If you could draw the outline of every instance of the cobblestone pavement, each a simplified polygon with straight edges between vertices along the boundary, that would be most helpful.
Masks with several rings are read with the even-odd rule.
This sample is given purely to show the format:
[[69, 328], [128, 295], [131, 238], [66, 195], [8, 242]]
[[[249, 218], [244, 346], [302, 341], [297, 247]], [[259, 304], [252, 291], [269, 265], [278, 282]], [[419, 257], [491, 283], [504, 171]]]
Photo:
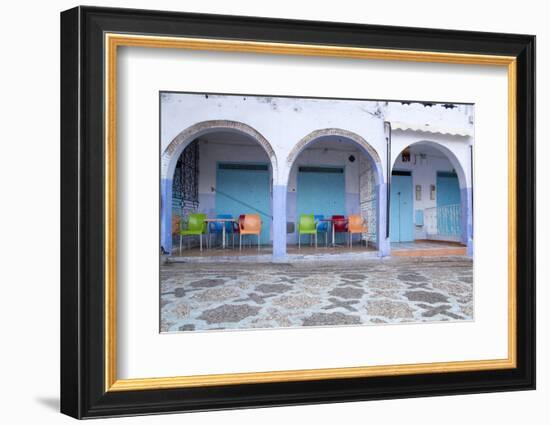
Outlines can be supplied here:
[[419, 258], [393, 258], [331, 263], [314, 262], [283, 264], [223, 263], [167, 263], [161, 267], [161, 332], [207, 330], [295, 327], [409, 323], [473, 320], [473, 275], [472, 260], [466, 257], [423, 257]]

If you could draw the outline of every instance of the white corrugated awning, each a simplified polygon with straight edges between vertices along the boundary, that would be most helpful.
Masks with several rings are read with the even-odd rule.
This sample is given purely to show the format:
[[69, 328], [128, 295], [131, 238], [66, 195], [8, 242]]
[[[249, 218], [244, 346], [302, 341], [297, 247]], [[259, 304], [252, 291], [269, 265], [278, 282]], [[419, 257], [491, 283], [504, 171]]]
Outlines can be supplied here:
[[431, 133], [437, 133], [451, 135], [462, 136], [464, 137], [469, 136], [473, 136], [473, 128], [458, 128], [446, 127], [428, 124], [415, 124], [396, 121], [391, 121], [391, 125], [392, 129], [404, 130], [419, 131]]

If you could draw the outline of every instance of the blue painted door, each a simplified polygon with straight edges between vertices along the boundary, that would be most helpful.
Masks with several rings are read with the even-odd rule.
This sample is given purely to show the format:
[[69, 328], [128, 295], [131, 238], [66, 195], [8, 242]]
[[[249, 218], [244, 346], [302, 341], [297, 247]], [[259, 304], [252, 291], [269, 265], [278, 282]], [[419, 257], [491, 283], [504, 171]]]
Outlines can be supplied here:
[[438, 172], [436, 183], [436, 199], [437, 211], [438, 233], [444, 235], [457, 236], [461, 234], [460, 230], [461, 216], [461, 208], [460, 189], [457, 174], [452, 172]]
[[261, 243], [266, 244], [270, 243], [270, 229], [272, 220], [270, 188], [270, 176], [268, 166], [264, 164], [218, 164], [216, 180], [216, 185], [215, 206], [216, 214], [230, 214], [236, 219], [242, 214], [259, 214], [262, 221]]
[[390, 205], [390, 242], [408, 242], [414, 240], [413, 225], [413, 204], [412, 177], [410, 173], [402, 172], [397, 173], [392, 173], [391, 182]]
[[327, 217], [334, 215], [345, 215], [345, 181], [343, 168], [313, 167], [300, 167], [298, 172], [297, 181], [297, 197], [296, 220], [298, 221], [301, 214], [306, 214], [323, 215]]

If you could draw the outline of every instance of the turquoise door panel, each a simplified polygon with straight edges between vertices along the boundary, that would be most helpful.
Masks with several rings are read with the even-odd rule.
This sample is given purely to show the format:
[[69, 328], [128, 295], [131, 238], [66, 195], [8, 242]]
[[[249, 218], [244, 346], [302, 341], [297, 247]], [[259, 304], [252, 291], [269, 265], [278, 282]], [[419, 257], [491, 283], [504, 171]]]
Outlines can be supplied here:
[[438, 207], [442, 206], [460, 204], [460, 191], [458, 179], [457, 175], [455, 173], [441, 172], [437, 172], [436, 191], [436, 201]]
[[461, 208], [460, 189], [457, 174], [449, 172], [437, 172], [436, 189], [437, 216], [438, 230], [439, 234], [457, 236], [461, 234]]
[[390, 242], [408, 242], [414, 240], [413, 213], [413, 202], [412, 177], [410, 174], [406, 175], [398, 174], [392, 174], [391, 181], [390, 206]]
[[219, 164], [217, 169], [216, 184], [215, 206], [216, 214], [230, 214], [236, 219], [242, 214], [259, 214], [262, 221], [261, 244], [267, 244], [271, 242], [270, 231], [272, 218], [270, 188], [270, 175], [267, 165], [243, 164]]
[[[328, 218], [333, 215], [345, 215], [345, 187], [344, 168], [339, 168], [329, 169], [322, 167], [301, 167], [304, 171], [298, 171], [297, 182], [297, 221], [301, 214], [306, 214], [323, 215]], [[343, 238], [339, 234], [338, 238]]]

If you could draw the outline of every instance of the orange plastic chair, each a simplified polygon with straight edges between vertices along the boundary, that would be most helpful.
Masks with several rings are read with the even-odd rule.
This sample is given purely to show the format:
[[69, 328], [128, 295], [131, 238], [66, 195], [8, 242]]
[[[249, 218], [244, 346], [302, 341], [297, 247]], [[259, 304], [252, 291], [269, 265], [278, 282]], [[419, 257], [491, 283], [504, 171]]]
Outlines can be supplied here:
[[362, 234], [368, 232], [368, 229], [365, 223], [365, 219], [359, 215], [350, 215], [348, 218], [348, 233], [349, 243], [350, 249], [352, 246], [352, 236], [357, 233]]
[[258, 243], [258, 250], [260, 250], [260, 235], [262, 227], [262, 222], [260, 216], [257, 214], [245, 214], [243, 220], [240, 220], [239, 239], [239, 249], [242, 250], [242, 235], [257, 235]]
[[172, 235], [179, 235], [181, 226], [181, 217], [178, 215], [174, 214], [173, 216], [172, 214]]

